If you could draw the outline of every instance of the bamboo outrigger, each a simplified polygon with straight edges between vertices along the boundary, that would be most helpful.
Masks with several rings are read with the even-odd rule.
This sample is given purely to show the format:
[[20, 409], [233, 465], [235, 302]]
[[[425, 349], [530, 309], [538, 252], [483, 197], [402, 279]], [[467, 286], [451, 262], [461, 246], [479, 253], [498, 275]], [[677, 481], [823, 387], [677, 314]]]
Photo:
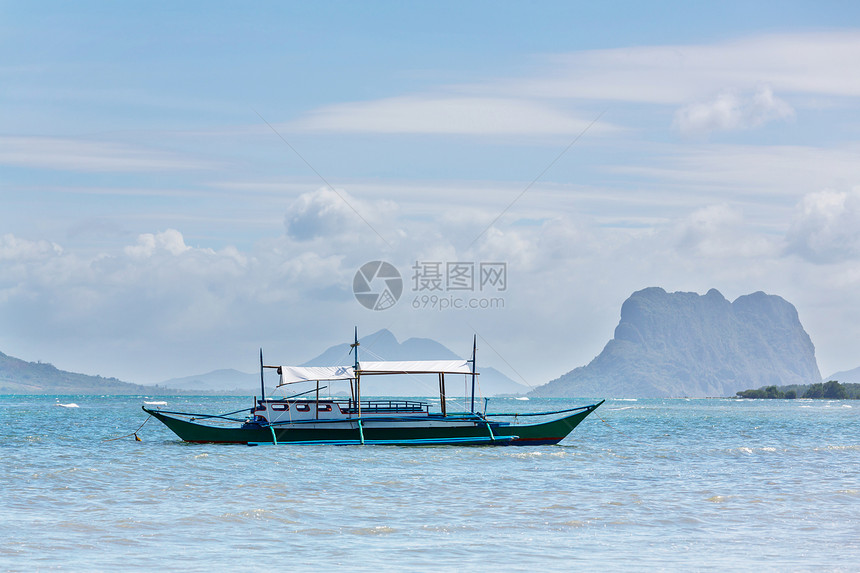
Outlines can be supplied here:
[[[197, 414], [164, 410], [143, 406], [143, 410], [158, 419], [184, 441], [199, 443], [232, 443], [254, 445], [280, 444], [391, 445], [534, 445], [557, 444], [604, 401], [576, 408], [536, 413], [490, 413], [477, 411], [475, 407], [476, 359], [475, 340], [471, 360], [411, 361], [381, 362], [359, 360], [356, 334], [353, 366], [307, 367], [265, 366], [260, 355], [262, 396], [254, 399], [254, 407], [223, 414]], [[434, 375], [438, 377], [441, 411], [432, 413], [427, 401], [403, 399], [361, 399], [361, 377], [392, 374]], [[459, 413], [447, 412], [445, 374], [472, 377], [470, 410]], [[284, 398], [266, 398], [262, 372], [267, 368], [276, 369], [280, 376], [279, 387], [302, 383], [315, 383], [315, 388]], [[320, 397], [321, 383], [349, 382], [349, 398]], [[521, 417], [554, 416], [551, 420], [534, 423], [517, 423]], [[245, 419], [234, 417], [244, 412], [250, 412]]]

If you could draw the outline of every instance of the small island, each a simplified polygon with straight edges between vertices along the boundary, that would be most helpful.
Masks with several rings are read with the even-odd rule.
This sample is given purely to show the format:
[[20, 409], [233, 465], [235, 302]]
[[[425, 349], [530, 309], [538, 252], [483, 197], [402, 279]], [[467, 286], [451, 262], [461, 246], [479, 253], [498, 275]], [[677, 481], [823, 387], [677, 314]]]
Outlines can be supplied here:
[[825, 383], [817, 383], [809, 385], [796, 385], [779, 387], [774, 385], [758, 388], [736, 392], [738, 398], [761, 399], [795, 399], [799, 396], [804, 399], [860, 399], [860, 384], [842, 384], [835, 380], [831, 380]]

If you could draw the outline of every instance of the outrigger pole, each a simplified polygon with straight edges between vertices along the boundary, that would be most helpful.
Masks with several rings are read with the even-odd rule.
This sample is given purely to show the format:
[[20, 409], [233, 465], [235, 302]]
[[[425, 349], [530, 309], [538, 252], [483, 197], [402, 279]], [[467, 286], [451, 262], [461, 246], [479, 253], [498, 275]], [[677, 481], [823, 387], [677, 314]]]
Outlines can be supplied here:
[[471, 413], [474, 414], [475, 412], [475, 394], [476, 370], [476, 333], [473, 337], [473, 352], [471, 361], [472, 365], [472, 374], [471, 397]]

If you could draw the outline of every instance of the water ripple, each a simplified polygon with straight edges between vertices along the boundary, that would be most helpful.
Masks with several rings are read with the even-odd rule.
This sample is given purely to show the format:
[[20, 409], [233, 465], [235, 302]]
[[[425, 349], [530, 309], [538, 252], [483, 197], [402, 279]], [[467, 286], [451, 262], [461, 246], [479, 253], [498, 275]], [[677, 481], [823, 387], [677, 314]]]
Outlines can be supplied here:
[[[479, 569], [564, 571], [596, 564], [611, 570], [852, 570], [860, 550], [857, 502], [860, 497], [860, 410], [842, 402], [667, 400], [610, 401], [600, 410], [603, 421], [590, 417], [559, 447], [503, 448], [248, 447], [184, 444], [158, 424], [150, 423], [140, 432], [144, 442], [101, 440], [127, 434], [141, 424], [140, 398], [78, 396], [61, 399], [80, 408], [50, 408], [56, 397], [0, 398], [2, 464], [0, 474], [0, 565], [7, 570], [210, 570], [213, 565], [252, 556], [255, 564], [283, 566], [287, 550], [291, 569], [318, 570], [323, 564], [361, 570], [430, 570]], [[244, 406], [247, 398], [170, 398], [171, 408], [228, 411]], [[505, 408], [559, 409], [579, 402], [535, 399], [505, 403]]]

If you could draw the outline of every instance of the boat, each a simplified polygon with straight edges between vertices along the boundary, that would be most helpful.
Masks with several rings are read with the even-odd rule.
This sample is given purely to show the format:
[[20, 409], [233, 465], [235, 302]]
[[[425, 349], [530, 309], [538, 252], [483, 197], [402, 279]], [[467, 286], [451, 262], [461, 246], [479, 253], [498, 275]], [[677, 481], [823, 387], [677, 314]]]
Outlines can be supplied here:
[[[358, 338], [356, 329], [355, 342], [350, 345], [354, 358], [353, 366], [304, 367], [266, 366], [260, 351], [261, 398], [254, 397], [253, 407], [222, 414], [206, 414], [171, 411], [145, 404], [142, 410], [160, 421], [185, 442], [260, 445], [391, 445], [408, 446], [431, 445], [550, 445], [558, 443], [605, 401], [579, 407], [543, 412], [526, 412], [488, 413], [485, 399], [483, 412], [475, 407], [476, 365], [476, 337], [473, 341], [471, 360], [365, 361], [358, 358]], [[412, 399], [362, 398], [362, 379], [385, 375], [429, 376], [439, 385], [439, 409], [428, 400]], [[446, 391], [446, 375], [471, 378], [470, 408], [460, 412], [449, 412]], [[310, 384], [311, 389], [278, 398], [265, 396], [264, 374], [265, 369], [276, 369], [279, 376], [278, 389]], [[349, 385], [349, 394], [321, 396], [321, 392], [333, 384]]]

